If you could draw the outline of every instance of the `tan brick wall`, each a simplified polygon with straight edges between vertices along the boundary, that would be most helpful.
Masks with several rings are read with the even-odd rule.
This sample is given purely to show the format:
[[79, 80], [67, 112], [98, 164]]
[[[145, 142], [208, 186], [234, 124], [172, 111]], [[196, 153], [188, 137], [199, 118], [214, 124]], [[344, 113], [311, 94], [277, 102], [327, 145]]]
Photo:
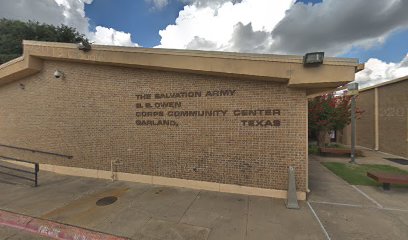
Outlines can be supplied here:
[[408, 157], [408, 131], [407, 127], [408, 123], [408, 119], [407, 115], [408, 109], [408, 82], [407, 80], [380, 87], [379, 90], [379, 150], [385, 152], [391, 153], [396, 155]]
[[351, 145], [351, 127], [349, 123], [344, 129], [340, 130], [337, 131], [337, 139], [336, 141], [342, 144], [347, 145]]
[[[408, 158], [408, 93], [408, 82], [407, 80], [385, 85], [378, 87], [378, 100], [379, 140], [379, 150], [385, 152], [401, 156]], [[357, 99], [357, 105], [360, 109], [365, 110], [361, 118], [357, 122], [357, 145], [367, 147], [371, 149], [375, 149], [375, 89], [374, 88], [360, 92], [359, 96]], [[350, 144], [350, 125], [341, 131], [343, 134], [339, 141], [345, 144]]]
[[[118, 159], [124, 163], [117, 170], [123, 172], [250, 186], [275, 189], [287, 189], [287, 167], [292, 164], [296, 169], [298, 190], [305, 191], [307, 162], [306, 145], [307, 100], [303, 90], [289, 89], [285, 84], [183, 73], [70, 63], [46, 61], [42, 73], [0, 87], [0, 144], [4, 144], [72, 155], [72, 159], [0, 147], [1, 155], [23, 158], [49, 164], [105, 170], [110, 170], [110, 161]], [[181, 102], [181, 107], [176, 108], [156, 109], [165, 113], [169, 111], [228, 110], [225, 116], [211, 117], [136, 117], [136, 112], [148, 110], [135, 108], [138, 103], [143, 105], [157, 102]], [[139, 100], [136, 95], [146, 94], [182, 92], [185, 91], [202, 92], [203, 97]], [[233, 110], [249, 110], [280, 109], [280, 116], [233, 116]], [[144, 119], [155, 120], [164, 119], [176, 121], [179, 126], [137, 126], [135, 122]], [[241, 120], [281, 120], [280, 126], [243, 126]], [[204, 97], [206, 92], [217, 90], [235, 90], [234, 96]], [[65, 73], [65, 79], [59, 81], [53, 77], [53, 73], [57, 68]]]
[[356, 105], [359, 110], [363, 110], [364, 112], [356, 122], [356, 145], [373, 149], [375, 146], [375, 132], [374, 119], [375, 121], [374, 114], [374, 90], [370, 90], [368, 91], [361, 92], [358, 96], [356, 101]]

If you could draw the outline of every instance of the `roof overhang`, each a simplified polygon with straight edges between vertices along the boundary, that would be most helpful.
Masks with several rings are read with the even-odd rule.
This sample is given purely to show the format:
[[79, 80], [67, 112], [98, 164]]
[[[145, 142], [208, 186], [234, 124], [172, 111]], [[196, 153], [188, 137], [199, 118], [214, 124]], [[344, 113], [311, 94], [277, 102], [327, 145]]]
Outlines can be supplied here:
[[316, 67], [304, 67], [303, 62], [303, 56], [251, 54], [166, 49], [106, 46], [100, 45], [92, 45], [92, 50], [88, 52], [79, 51], [76, 44], [30, 41], [23, 41], [24, 51], [23, 56], [0, 66], [0, 85], [14, 81], [41, 71], [43, 60], [67, 61], [109, 65], [163, 70], [225, 76], [287, 83], [288, 87], [301, 88], [314, 93], [320, 89], [324, 90], [333, 89], [354, 80], [355, 73], [363, 69], [363, 65], [359, 64], [356, 59], [334, 58], [325, 58], [324, 63]]

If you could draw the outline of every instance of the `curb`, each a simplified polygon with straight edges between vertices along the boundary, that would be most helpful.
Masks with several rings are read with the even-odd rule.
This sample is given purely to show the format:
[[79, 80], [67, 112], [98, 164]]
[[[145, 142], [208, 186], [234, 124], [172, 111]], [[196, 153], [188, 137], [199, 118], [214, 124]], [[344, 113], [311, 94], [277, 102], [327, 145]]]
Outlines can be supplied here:
[[47, 237], [60, 240], [129, 240], [128, 238], [120, 237], [112, 235], [102, 233], [68, 225], [41, 219], [31, 217], [2, 210], [0, 210], [0, 226], [4, 226], [13, 228], [29, 232]]

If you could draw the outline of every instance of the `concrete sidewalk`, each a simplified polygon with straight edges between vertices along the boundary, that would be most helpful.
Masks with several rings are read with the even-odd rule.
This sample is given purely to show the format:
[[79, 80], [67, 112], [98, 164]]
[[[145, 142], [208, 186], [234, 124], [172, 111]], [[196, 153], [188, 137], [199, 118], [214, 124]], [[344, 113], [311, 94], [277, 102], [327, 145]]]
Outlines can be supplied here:
[[[9, 177], [0, 175], [0, 209], [40, 218], [133, 239], [238, 239], [325, 239], [324, 233], [309, 208], [306, 202], [300, 202], [301, 210], [287, 210], [284, 204], [284, 200], [279, 199], [194, 190], [181, 188], [157, 186], [127, 182], [115, 182], [104, 180], [67, 176], [46, 172], [40, 172], [40, 187], [34, 188], [21, 183], [11, 184], [20, 181]], [[108, 196], [117, 197], [117, 201], [110, 205], [102, 206], [95, 205], [98, 200]]]
[[[40, 186], [36, 188], [31, 187], [17, 179], [0, 175], [0, 208], [5, 210], [119, 236], [135, 239], [252, 239], [256, 240], [269, 239], [326, 239], [330, 240], [357, 239], [378, 239], [403, 240], [408, 239], [408, 188], [394, 188], [385, 193], [381, 188], [349, 185], [319, 163], [328, 159], [310, 155], [309, 167], [311, 192], [307, 202], [300, 202], [301, 210], [286, 210], [283, 200], [260, 197], [159, 186], [126, 182], [116, 182], [87, 178], [66, 176], [45, 172], [40, 173]], [[0, 239], [46, 239], [11, 229], [0, 227]], [[96, 204], [98, 200], [108, 196], [116, 197], [117, 201], [110, 205], [100, 206]]]
[[311, 193], [308, 200], [315, 211], [330, 239], [376, 239], [403, 240], [408, 239], [408, 188], [392, 188], [391, 191], [383, 191], [380, 187], [362, 186], [352, 186], [321, 165], [319, 161], [330, 161], [330, 159], [311, 155], [309, 168], [310, 174], [310, 185]]
[[[358, 147], [358, 149], [362, 151], [363, 155], [362, 157], [358, 157], [356, 158], [356, 162], [360, 164], [375, 164], [388, 165], [392, 166], [408, 171], [408, 165], [404, 165], [390, 161], [384, 158], [401, 158], [405, 159], [403, 157], [397, 156], [390, 154], [364, 148]], [[313, 157], [317, 159], [320, 161], [342, 162], [344, 163], [349, 161], [351, 157], [343, 156], [335, 157], [333, 156], [329, 157], [315, 156]]]

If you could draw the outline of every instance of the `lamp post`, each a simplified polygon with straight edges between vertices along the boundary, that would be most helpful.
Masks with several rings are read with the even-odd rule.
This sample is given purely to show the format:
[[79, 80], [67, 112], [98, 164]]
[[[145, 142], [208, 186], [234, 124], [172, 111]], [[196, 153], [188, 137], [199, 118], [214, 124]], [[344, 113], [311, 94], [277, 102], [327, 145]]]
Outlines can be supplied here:
[[358, 94], [358, 83], [351, 83], [347, 85], [348, 93], [348, 95], [352, 95], [351, 100], [351, 158], [350, 163], [355, 164], [356, 164], [355, 158], [355, 154], [356, 134], [356, 103], [355, 99], [357, 94]]

